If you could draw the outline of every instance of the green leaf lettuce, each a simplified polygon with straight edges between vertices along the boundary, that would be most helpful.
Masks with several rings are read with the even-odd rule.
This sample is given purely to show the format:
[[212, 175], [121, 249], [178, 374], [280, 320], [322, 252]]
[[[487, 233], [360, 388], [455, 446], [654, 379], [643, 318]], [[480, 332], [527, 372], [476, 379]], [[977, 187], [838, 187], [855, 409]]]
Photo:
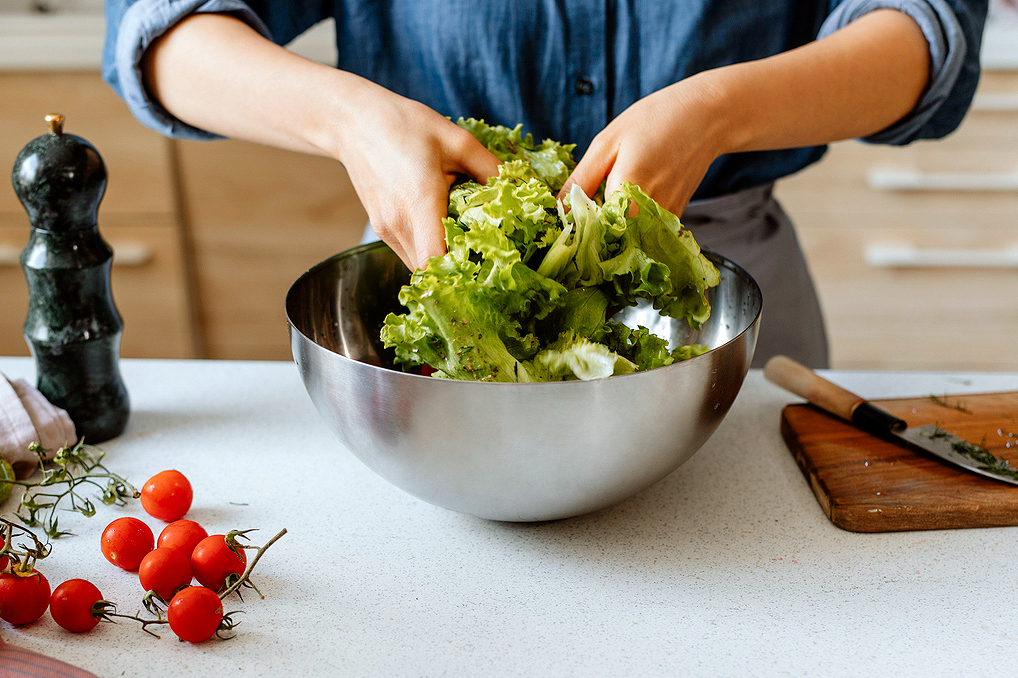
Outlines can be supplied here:
[[452, 188], [445, 225], [447, 254], [432, 258], [401, 290], [399, 299], [408, 311], [387, 316], [381, 331], [382, 344], [395, 351], [396, 361], [408, 367], [429, 365], [438, 377], [473, 380], [526, 382], [600, 378], [659, 367], [703, 353], [706, 346], [681, 346], [669, 352], [667, 342], [644, 328], [632, 329], [609, 318], [611, 312], [645, 299], [663, 314], [683, 320], [698, 329], [711, 313], [706, 291], [719, 282], [718, 273], [677, 217], [658, 205], [638, 187], [628, 183], [599, 205], [574, 185], [564, 203], [555, 198], [575, 165], [570, 147], [547, 139], [538, 145], [518, 127], [511, 129], [472, 119], [459, 122], [503, 162], [497, 175], [484, 184], [466, 180]]

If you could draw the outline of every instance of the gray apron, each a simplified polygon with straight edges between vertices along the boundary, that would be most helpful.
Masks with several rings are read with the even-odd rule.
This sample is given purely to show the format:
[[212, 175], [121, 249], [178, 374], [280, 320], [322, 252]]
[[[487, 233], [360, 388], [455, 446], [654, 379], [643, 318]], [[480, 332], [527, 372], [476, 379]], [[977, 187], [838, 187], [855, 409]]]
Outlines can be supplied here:
[[[757, 346], [752, 366], [760, 367], [773, 355], [784, 354], [812, 368], [826, 368], [829, 364], [827, 337], [819, 304], [813, 283], [790, 219], [773, 196], [773, 185], [768, 184], [720, 197], [690, 202], [681, 218], [683, 225], [691, 230], [701, 247], [723, 255], [746, 270], [761, 288], [764, 302]], [[368, 224], [361, 243], [377, 241], [377, 237]]]
[[825, 368], [829, 366], [828, 344], [823, 320], [815, 289], [791, 221], [773, 195], [773, 185], [769, 184], [720, 197], [690, 202], [681, 218], [683, 225], [691, 230], [700, 246], [729, 258], [748, 272], [761, 288], [764, 300], [758, 341], [753, 366], [759, 367], [771, 357], [782, 353], [812, 368]]

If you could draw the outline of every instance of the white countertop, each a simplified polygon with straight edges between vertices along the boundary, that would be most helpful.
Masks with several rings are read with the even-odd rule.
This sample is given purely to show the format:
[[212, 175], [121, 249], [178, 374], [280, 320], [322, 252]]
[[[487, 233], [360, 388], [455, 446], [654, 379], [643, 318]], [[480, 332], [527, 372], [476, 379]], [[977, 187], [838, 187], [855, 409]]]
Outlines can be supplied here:
[[[167, 632], [157, 641], [132, 623], [102, 624], [89, 635], [66, 634], [48, 617], [21, 629], [0, 621], [0, 633], [7, 641], [61, 658], [101, 675], [394, 676], [585, 676], [656, 675], [763, 676], [982, 676], [1013, 673], [1018, 610], [1015, 580], [1018, 529], [1009, 528], [856, 535], [833, 526], [823, 513], [778, 434], [779, 410], [794, 398], [752, 372], [726, 420], [702, 449], [677, 472], [635, 497], [592, 515], [545, 524], [496, 524], [435, 507], [415, 499], [373, 474], [335, 440], [309, 401], [294, 364], [280, 363], [127, 360], [121, 364], [134, 409], [126, 434], [104, 445], [109, 466], [139, 485], [159, 470], [175, 467], [190, 477], [196, 494], [190, 516], [211, 530], [257, 527], [259, 544], [285, 526], [289, 532], [260, 560], [254, 576], [266, 600], [250, 595], [225, 607], [246, 611], [234, 639], [194, 645], [177, 641]], [[39, 565], [53, 586], [71, 577], [88, 577], [126, 613], [138, 609], [141, 591], [136, 577], [105, 562], [97, 544], [104, 525], [117, 516], [134, 515], [161, 529], [134, 503], [127, 508], [103, 507], [92, 520], [71, 513], [60, 521], [79, 535], [54, 542], [53, 554]], [[829, 372], [828, 377], [871, 398], [1015, 390], [1018, 374], [897, 374]], [[31, 359], [0, 358], [0, 372], [33, 379]]]

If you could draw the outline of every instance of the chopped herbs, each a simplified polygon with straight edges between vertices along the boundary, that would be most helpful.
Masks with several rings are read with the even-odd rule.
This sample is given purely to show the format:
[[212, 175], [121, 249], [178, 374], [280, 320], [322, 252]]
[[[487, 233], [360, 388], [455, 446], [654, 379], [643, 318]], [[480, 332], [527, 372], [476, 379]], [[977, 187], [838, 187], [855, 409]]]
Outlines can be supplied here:
[[972, 414], [971, 410], [958, 401], [953, 403], [948, 401], [947, 396], [930, 395], [929, 399], [936, 404], [946, 408], [953, 409], [968, 414]]
[[931, 440], [944, 439], [949, 439], [953, 451], [976, 462], [978, 469], [999, 476], [1018, 480], [1018, 470], [1006, 460], [996, 457], [985, 448], [957, 438], [938, 426], [928, 436]]

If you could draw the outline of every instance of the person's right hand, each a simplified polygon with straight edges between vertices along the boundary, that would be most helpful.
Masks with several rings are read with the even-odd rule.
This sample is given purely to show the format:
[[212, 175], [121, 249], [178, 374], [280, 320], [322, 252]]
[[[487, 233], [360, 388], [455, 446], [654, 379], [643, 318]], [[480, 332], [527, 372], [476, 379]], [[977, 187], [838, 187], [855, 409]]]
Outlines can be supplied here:
[[355, 100], [360, 114], [347, 117], [337, 133], [336, 157], [344, 164], [375, 232], [395, 251], [411, 270], [425, 267], [430, 257], [445, 253], [443, 219], [447, 214], [450, 185], [462, 174], [482, 183], [498, 172], [499, 160], [468, 132], [425, 105], [398, 95], [364, 80]]

